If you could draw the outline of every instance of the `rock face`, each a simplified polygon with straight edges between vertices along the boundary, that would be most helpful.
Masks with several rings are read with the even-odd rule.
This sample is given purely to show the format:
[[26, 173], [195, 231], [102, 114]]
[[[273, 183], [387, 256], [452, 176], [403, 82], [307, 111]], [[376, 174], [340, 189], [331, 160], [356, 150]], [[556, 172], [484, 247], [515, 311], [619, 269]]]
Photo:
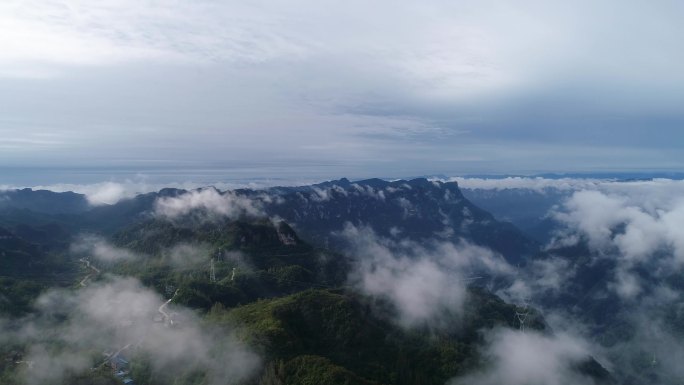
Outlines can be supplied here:
[[527, 238], [511, 224], [497, 221], [492, 215], [476, 206], [464, 197], [456, 182], [445, 183], [423, 179], [388, 181], [377, 179], [364, 180], [352, 183], [347, 178], [311, 186], [269, 189], [265, 192], [271, 197], [266, 209], [269, 215], [279, 217], [296, 227], [300, 235], [320, 245], [335, 246], [335, 242], [340, 242], [330, 233], [340, 232], [347, 223], [357, 226], [368, 226], [381, 236], [420, 240], [435, 238], [453, 241], [464, 240], [493, 249], [501, 253], [512, 263], [517, 263], [536, 250], [537, 244]]

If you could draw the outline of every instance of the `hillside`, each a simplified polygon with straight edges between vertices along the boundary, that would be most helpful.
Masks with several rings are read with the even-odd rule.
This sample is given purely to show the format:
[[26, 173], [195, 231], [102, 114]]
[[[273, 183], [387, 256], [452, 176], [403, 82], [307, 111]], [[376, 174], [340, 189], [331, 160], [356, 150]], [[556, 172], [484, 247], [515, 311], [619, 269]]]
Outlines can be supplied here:
[[[0, 245], [8, 262], [3, 265], [9, 278], [1, 282], [12, 295], [2, 300], [5, 311], [17, 320], [13, 328], [40, 316], [46, 302], [41, 293], [53, 294], [58, 287], [68, 287], [59, 296], [78, 296], [102, 290], [115, 297], [117, 292], [133, 290], [124, 302], [118, 299], [112, 312], [98, 303], [90, 311], [105, 311], [106, 339], [99, 349], [125, 349], [140, 339], [125, 355], [131, 361], [130, 374], [138, 385], [160, 385], [169, 382], [168, 362], [161, 373], [155, 361], [164, 354], [164, 347], [146, 341], [139, 333], [174, 339], [188, 332], [198, 336], [212, 329], [209, 345], [214, 354], [224, 353], [212, 343], [226, 344], [233, 334], [250, 351], [259, 357], [260, 365], [241, 383], [284, 384], [440, 384], [475, 372], [491, 363], [487, 352], [491, 337], [503, 329], [516, 338], [525, 338], [520, 313], [525, 313], [525, 327], [533, 338], [556, 340], [540, 311], [507, 303], [490, 291], [503, 287], [510, 279], [493, 275], [480, 281], [462, 280], [464, 271], [445, 272], [449, 284], [438, 289], [462, 294], [462, 304], [445, 302], [450, 306], [409, 324], [402, 321], [402, 303], [384, 293], [368, 291], [358, 280], [359, 269], [385, 262], [383, 269], [395, 269], [394, 265], [408, 264], [398, 288], [404, 298], [419, 302], [432, 299], [420, 295], [450, 298], [448, 293], [414, 290], [431, 283], [420, 276], [412, 277], [412, 269], [436, 262], [430, 255], [402, 255], [388, 261], [374, 261], [374, 253], [393, 252], [391, 248], [361, 253], [347, 244], [354, 239], [340, 237], [347, 223], [372, 230], [379, 242], [418, 245], [473, 244], [502, 252], [510, 263], [526, 264], [529, 258], [544, 259], [546, 254], [534, 254], [538, 246], [510, 224], [502, 223], [464, 198], [456, 184], [432, 182], [423, 179], [389, 182], [374, 179], [352, 183], [344, 179], [311, 186], [221, 192], [214, 189], [190, 191], [167, 189], [78, 213], [60, 214], [12, 208], [11, 230], [4, 230]], [[198, 361], [186, 368], [171, 360], [176, 384], [206, 383], [222, 370]], [[582, 353], [570, 373], [610, 383], [612, 376], [587, 354]], [[79, 320], [78, 304], [88, 300], [83, 298], [60, 305], [78, 308], [43, 320], [55, 329]], [[189, 196], [197, 205], [172, 216], [159, 214], [159, 202], [165, 200], [182, 209]], [[17, 363], [32, 351], [20, 338], [0, 353], [17, 355]], [[78, 354], [86, 354], [88, 361], [97, 362], [98, 349], [79, 343]], [[235, 211], [236, 215], [217, 214], [236, 201], [256, 212]], [[56, 352], [70, 348], [55, 335], [45, 343]], [[126, 303], [143, 294], [151, 299], [144, 306], [127, 307]], [[17, 364], [3, 368], [4, 376], [16, 376]], [[107, 370], [91, 374], [107, 382]], [[48, 276], [63, 277], [63, 284], [48, 280]], [[81, 372], [75, 371], [65, 378], [77, 380]], [[25, 275], [30, 271], [42, 273], [41, 277]]]
[[[516, 327], [515, 316], [517, 308], [480, 289], [472, 288], [470, 298], [463, 314], [450, 320], [448, 328], [437, 330], [427, 328], [406, 330], [393, 323], [391, 309], [388, 305], [354, 293], [340, 290], [310, 290], [282, 298], [260, 301], [228, 311], [216, 306], [207, 317], [211, 322], [239, 328], [242, 338], [259, 347], [270, 363], [261, 382], [277, 379], [283, 383], [365, 384], [372, 383], [395, 384], [439, 384], [484, 364], [477, 348], [483, 341], [482, 331], [498, 327]], [[598, 368], [598, 372], [591, 374], [610, 382], [607, 372], [587, 356], [583, 373], [587, 374], [587, 368]], [[546, 326], [538, 316], [530, 324], [530, 329], [545, 332]], [[337, 373], [337, 378], [326, 379], [321, 373]]]

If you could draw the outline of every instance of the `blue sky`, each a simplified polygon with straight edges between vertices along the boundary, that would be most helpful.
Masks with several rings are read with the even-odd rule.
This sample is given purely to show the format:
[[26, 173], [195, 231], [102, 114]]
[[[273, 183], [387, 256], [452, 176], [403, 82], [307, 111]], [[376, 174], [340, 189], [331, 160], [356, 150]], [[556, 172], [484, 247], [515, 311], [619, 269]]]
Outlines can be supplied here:
[[27, 178], [46, 178], [52, 169], [86, 169], [104, 179], [110, 169], [132, 173], [217, 173], [231, 177], [334, 177], [401, 176], [427, 174], [522, 173], [577, 171], [680, 170], [684, 164], [684, 96], [683, 3], [676, 1], [428, 1], [422, 2], [372, 1], [154, 1], [126, 0], [84, 1], [5, 1], [0, 4], [0, 170]]

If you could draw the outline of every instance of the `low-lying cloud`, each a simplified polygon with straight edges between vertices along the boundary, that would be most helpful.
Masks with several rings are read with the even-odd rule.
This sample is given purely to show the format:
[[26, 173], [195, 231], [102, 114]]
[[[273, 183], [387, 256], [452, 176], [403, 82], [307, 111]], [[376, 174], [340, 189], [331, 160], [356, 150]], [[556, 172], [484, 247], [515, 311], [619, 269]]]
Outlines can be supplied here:
[[571, 198], [564, 203], [563, 208], [554, 214], [554, 218], [579, 232], [589, 240], [591, 246], [601, 251], [614, 246], [627, 260], [636, 261], [646, 258], [660, 249], [664, 249], [672, 253], [679, 263], [684, 262], [684, 198], [674, 196], [672, 201], [662, 205], [654, 206], [649, 202], [639, 205], [632, 198], [595, 191], [581, 191], [573, 194]]
[[212, 385], [224, 384], [228, 380], [236, 382], [248, 378], [258, 369], [261, 359], [224, 330], [216, 330], [203, 325], [193, 312], [179, 307], [172, 307], [177, 321], [174, 328], [153, 321], [163, 300], [160, 296], [132, 278], [110, 277], [103, 281], [92, 284], [78, 291], [58, 289], [47, 291], [36, 301], [36, 315], [21, 322], [18, 327], [11, 328], [6, 326], [2, 333], [3, 342], [24, 344], [29, 347], [23, 360], [33, 363], [22, 372], [27, 384], [35, 385], [59, 383], [66, 375], [86, 372], [104, 360], [100, 352], [114, 352], [119, 350], [129, 360], [148, 358], [154, 377], [171, 381], [175, 377], [195, 370], [206, 373], [206, 383]]
[[684, 180], [676, 180], [664, 178], [657, 178], [645, 180], [630, 180], [626, 181], [610, 179], [590, 178], [563, 178], [523, 177], [489, 178], [455, 177], [443, 179], [434, 179], [445, 181], [456, 181], [461, 188], [470, 189], [495, 190], [516, 189], [522, 189], [542, 192], [546, 189], [551, 189], [567, 191], [593, 190], [616, 193], [655, 200], [659, 200], [675, 194], [684, 192]]
[[162, 258], [173, 267], [183, 267], [195, 265], [199, 263], [208, 262], [211, 254], [212, 256], [213, 247], [207, 244], [196, 244], [180, 243], [162, 251]]
[[516, 177], [494, 178], [451, 177], [442, 181], [454, 181], [458, 183], [459, 187], [467, 189], [499, 190], [510, 189], [525, 189], [529, 190], [542, 191], [549, 188], [561, 190], [576, 190], [590, 188], [594, 188], [603, 183], [609, 183], [596, 179], [585, 179], [569, 178], [553, 179], [538, 177]]
[[550, 295], [556, 295], [565, 290], [577, 272], [577, 267], [571, 264], [568, 260], [555, 256], [549, 256], [548, 258], [542, 259], [536, 259], [529, 262], [524, 269], [518, 269], [511, 284], [497, 291], [497, 294], [507, 301], [514, 303], [523, 303]]
[[590, 247], [600, 254], [613, 259], [617, 262], [614, 281], [612, 286], [623, 298], [632, 298], [641, 292], [639, 279], [632, 270], [641, 266], [650, 266], [649, 272], [655, 276], [661, 271], [665, 273], [680, 269], [684, 266], [684, 200], [679, 196], [670, 196], [669, 200], [662, 195], [654, 195], [655, 201], [645, 200], [639, 196], [609, 194], [598, 191], [580, 191], [573, 194], [562, 206], [553, 213], [553, 217], [565, 226], [557, 235], [555, 244], [570, 244], [581, 239], [586, 239]]
[[[462, 188], [474, 190], [506, 190], [519, 191], [524, 198], [521, 202], [525, 205], [532, 205], [535, 198], [528, 198], [529, 193], [539, 194], [538, 204], [552, 209], [544, 217], [533, 219], [525, 217], [525, 213], [514, 213], [504, 210], [502, 215], [517, 215], [521, 225], [535, 229], [542, 225], [547, 226], [542, 220], [549, 219], [555, 221], [555, 227], [549, 236], [551, 240], [548, 249], [586, 242], [594, 256], [614, 261], [615, 265], [611, 273], [610, 289], [625, 299], [634, 299], [643, 293], [645, 283], [635, 270], [646, 271], [651, 278], [662, 278], [663, 274], [681, 269], [684, 264], [684, 181], [661, 178], [623, 181], [603, 179], [563, 178], [559, 179], [516, 177], [487, 179], [479, 178], [454, 178]], [[572, 278], [572, 266], [554, 268], [551, 263], [563, 264], [561, 259], [544, 261], [550, 270], [544, 273], [539, 261], [535, 261], [528, 269], [525, 283], [519, 281], [516, 288], [519, 292], [530, 291], [545, 291], [561, 282]], [[494, 206], [501, 205], [507, 199], [517, 199], [518, 195], [502, 195], [498, 198], [483, 192], [484, 201]]]
[[[568, 193], [559, 195], [559, 202], [548, 215], [558, 226], [547, 257], [530, 262], [513, 285], [498, 292], [507, 300], [528, 296], [547, 304], [545, 319], [557, 330], [575, 330], [600, 343], [600, 354], [619, 380], [628, 383], [677, 383], [682, 377], [681, 360], [684, 355], [682, 348], [682, 292], [679, 281], [684, 265], [684, 182], [665, 179], [621, 182], [611, 181], [519, 179], [507, 180], [463, 181], [460, 186], [493, 190], [511, 188], [543, 194], [548, 189], [562, 190]], [[546, 377], [543, 382], [528, 378], [518, 382], [507, 372], [493, 365], [493, 369], [473, 374], [455, 383], [491, 384], [499, 382], [516, 383], [581, 383], [582, 379]], [[570, 252], [573, 257], [582, 259], [581, 265], [572, 259], [553, 255], [556, 246], [587, 245], [588, 251], [579, 250]], [[494, 347], [504, 345], [489, 342], [489, 357], [497, 357], [494, 362], [506, 362]], [[594, 274], [594, 282], [586, 282], [587, 278], [577, 275], [582, 268]], [[554, 346], [538, 347], [554, 355]], [[511, 349], [511, 361], [522, 349]], [[599, 310], [598, 306], [606, 306], [606, 310]], [[524, 346], [519, 340], [515, 345]], [[576, 291], [586, 285], [582, 292]]]
[[80, 235], [71, 245], [70, 250], [74, 254], [93, 258], [101, 262], [117, 262], [140, 259], [141, 255], [125, 248], [116, 247], [100, 236], [90, 234]]
[[48, 185], [30, 186], [34, 190], [47, 190], [55, 192], [67, 192], [69, 191], [85, 195], [88, 203], [93, 206], [108, 205], [115, 204], [121, 200], [133, 198], [138, 194], [153, 191], [154, 187], [142, 182], [125, 181], [121, 182], [106, 181], [102, 182], [89, 184], [60, 184]]
[[[107, 264], [128, 261], [135, 261], [148, 260], [154, 258], [158, 258], [165, 264], [174, 267], [183, 268], [193, 266], [203, 263], [208, 263], [210, 258], [216, 251], [212, 245], [204, 243], [180, 243], [169, 245], [161, 250], [158, 255], [151, 255], [144, 253], [134, 251], [125, 247], [119, 247], [114, 245], [101, 236], [86, 234], [78, 237], [70, 246], [70, 251], [74, 256], [83, 257], [99, 262]], [[231, 251], [223, 253], [221, 258], [227, 260], [239, 259], [241, 260], [245, 258], [238, 252]]]
[[71, 183], [61, 183], [45, 185], [0, 185], [0, 191], [28, 188], [35, 190], [46, 190], [56, 192], [73, 192], [85, 195], [88, 202], [91, 206], [109, 205], [114, 204], [122, 200], [129, 199], [141, 194], [156, 192], [164, 188], [173, 188], [185, 190], [192, 190], [212, 186], [219, 190], [229, 190], [241, 188], [260, 189], [277, 186], [291, 186], [306, 185], [319, 182], [319, 180], [277, 179], [239, 180], [231, 182], [217, 181], [212, 183], [192, 182], [194, 181], [164, 183], [152, 182], [145, 175], [140, 177], [118, 181], [105, 181], [85, 184]]
[[187, 192], [175, 197], [163, 197], [158, 199], [155, 204], [155, 214], [158, 216], [171, 219], [186, 215], [196, 210], [201, 211], [210, 216], [220, 216], [232, 218], [237, 218], [245, 216], [254, 217], [265, 217], [266, 215], [260, 201], [231, 191], [227, 191], [222, 193], [213, 188], [207, 188]]
[[593, 380], [582, 374], [577, 370], [579, 364], [589, 359], [589, 350], [587, 344], [579, 338], [566, 334], [547, 335], [534, 332], [522, 332], [509, 329], [497, 329], [486, 335], [486, 343], [481, 352], [487, 364], [480, 370], [451, 381], [449, 385], [496, 385], [500, 384], [517, 385], [585, 385], [594, 384]]
[[457, 245], [444, 242], [423, 246], [411, 241], [398, 241], [378, 236], [368, 227], [356, 227], [348, 223], [340, 234], [351, 246], [351, 254], [358, 259], [354, 270], [350, 275], [350, 282], [361, 289], [364, 293], [389, 300], [396, 308], [399, 314], [399, 323], [409, 327], [424, 324], [439, 326], [445, 313], [459, 315], [466, 299], [466, 285], [472, 274], [486, 272], [493, 275], [504, 275], [512, 273], [512, 269], [502, 257], [487, 249], [465, 243]]

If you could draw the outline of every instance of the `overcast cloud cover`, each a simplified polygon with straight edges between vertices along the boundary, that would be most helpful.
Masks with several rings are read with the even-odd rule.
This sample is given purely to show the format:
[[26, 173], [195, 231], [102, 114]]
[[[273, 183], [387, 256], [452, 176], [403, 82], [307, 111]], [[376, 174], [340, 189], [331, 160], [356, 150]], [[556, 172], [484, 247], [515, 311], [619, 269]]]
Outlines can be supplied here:
[[[683, 166], [680, 102], [684, 93], [681, 41], [684, 5], [677, 1], [575, 1], [571, 2], [515, 1], [342, 2], [323, 1], [249, 2], [108, 0], [95, 3], [82, 0], [7, 1], [0, 3], [0, 164], [24, 178], [31, 173], [49, 174], [39, 168], [104, 167], [161, 173], [165, 170], [225, 170], [226, 174], [349, 176], [394, 176], [400, 167], [404, 175], [444, 172], [509, 172], [542, 170], [671, 169]], [[16, 167], [38, 167], [23, 173]]]

